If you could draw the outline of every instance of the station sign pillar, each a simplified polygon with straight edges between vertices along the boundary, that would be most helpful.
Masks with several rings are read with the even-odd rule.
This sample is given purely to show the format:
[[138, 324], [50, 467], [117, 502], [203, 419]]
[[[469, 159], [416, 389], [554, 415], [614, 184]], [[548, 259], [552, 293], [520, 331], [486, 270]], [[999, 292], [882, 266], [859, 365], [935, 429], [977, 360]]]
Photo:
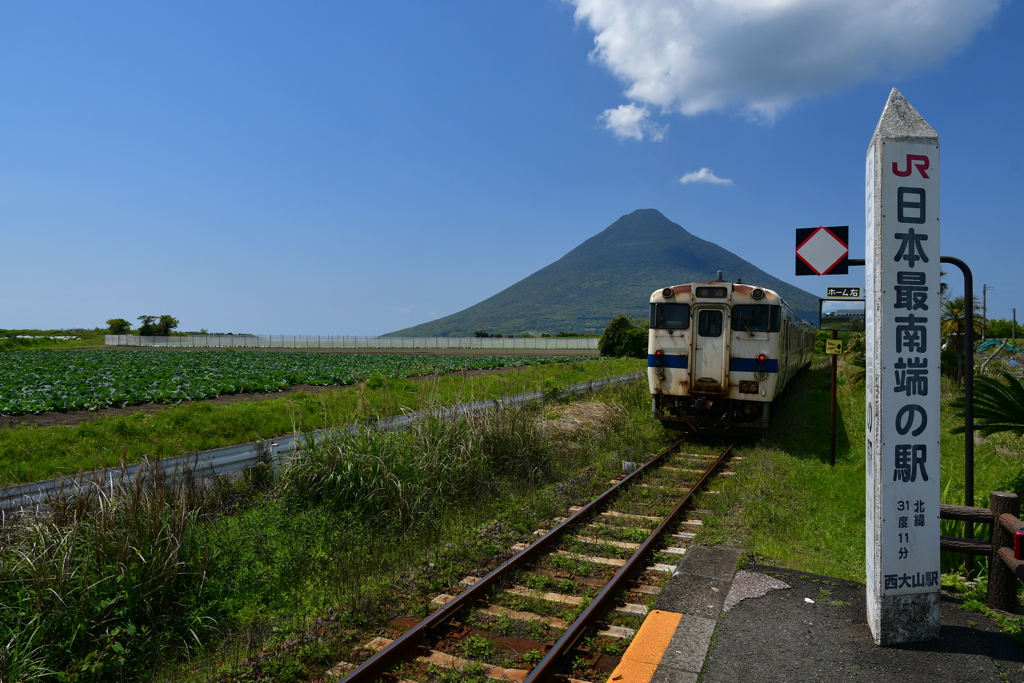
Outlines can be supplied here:
[[940, 333], [939, 138], [935, 131], [894, 87], [869, 145], [866, 161], [866, 548], [867, 620], [876, 645], [892, 645], [938, 638], [940, 623]]

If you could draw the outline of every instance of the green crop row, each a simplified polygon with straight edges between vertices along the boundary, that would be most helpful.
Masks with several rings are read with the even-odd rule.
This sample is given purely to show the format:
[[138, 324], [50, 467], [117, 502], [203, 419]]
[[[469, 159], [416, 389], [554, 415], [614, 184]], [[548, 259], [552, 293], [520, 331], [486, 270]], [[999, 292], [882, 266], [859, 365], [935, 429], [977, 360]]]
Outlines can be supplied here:
[[35, 350], [0, 353], [0, 416], [156, 403], [175, 403], [238, 393], [281, 391], [297, 384], [318, 385], [345, 385], [377, 376], [390, 379], [444, 374], [458, 371], [588, 360], [580, 357], [503, 356], [401, 355], [265, 353], [252, 351], [170, 352], [144, 350], [130, 351], [79, 351]]

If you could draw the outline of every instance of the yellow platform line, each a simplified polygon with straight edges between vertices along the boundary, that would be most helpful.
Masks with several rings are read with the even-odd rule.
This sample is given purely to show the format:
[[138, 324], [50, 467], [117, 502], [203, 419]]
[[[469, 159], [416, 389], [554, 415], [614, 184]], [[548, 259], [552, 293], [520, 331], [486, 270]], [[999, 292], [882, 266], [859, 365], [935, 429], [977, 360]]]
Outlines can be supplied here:
[[608, 683], [649, 683], [670, 643], [683, 614], [659, 610], [653, 610], [648, 616], [637, 633], [618, 665], [608, 679]]

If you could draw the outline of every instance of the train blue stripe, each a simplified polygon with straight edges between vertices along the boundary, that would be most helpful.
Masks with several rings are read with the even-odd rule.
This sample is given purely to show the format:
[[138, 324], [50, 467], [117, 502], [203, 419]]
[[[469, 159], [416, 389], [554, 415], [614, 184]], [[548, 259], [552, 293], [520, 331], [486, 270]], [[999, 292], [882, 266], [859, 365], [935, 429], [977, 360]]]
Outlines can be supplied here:
[[[756, 358], [730, 358], [729, 371], [746, 372], [755, 372], [761, 365]], [[778, 373], [778, 359], [769, 359], [764, 365], [764, 369], [770, 373]]]
[[[755, 372], [761, 364], [754, 358], [731, 358], [729, 367], [730, 371], [749, 372]], [[661, 363], [663, 367], [669, 368], [686, 369], [688, 366], [688, 356], [684, 355], [664, 354], [661, 358]], [[765, 370], [770, 373], [778, 373], [778, 359], [769, 359], [765, 364]], [[648, 354], [648, 367], [654, 367], [657, 357], [653, 354]]]
[[[666, 368], [685, 369], [688, 367], [688, 355], [682, 355], [664, 354], [661, 358], [661, 365]], [[654, 367], [657, 356], [653, 354], [648, 354], [648, 367]]]

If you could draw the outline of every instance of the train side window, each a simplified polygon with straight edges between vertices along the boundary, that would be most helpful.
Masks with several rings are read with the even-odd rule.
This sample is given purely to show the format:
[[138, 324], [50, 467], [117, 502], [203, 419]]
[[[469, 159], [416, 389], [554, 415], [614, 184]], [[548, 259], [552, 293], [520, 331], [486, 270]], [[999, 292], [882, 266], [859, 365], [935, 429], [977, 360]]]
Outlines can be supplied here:
[[780, 328], [780, 305], [755, 304], [753, 305], [735, 305], [732, 309], [731, 327], [733, 331], [762, 332], [778, 332]]
[[698, 335], [704, 337], [717, 337], [722, 335], [723, 321], [722, 311], [718, 310], [703, 310], [699, 312], [698, 321]]
[[651, 304], [650, 313], [650, 327], [656, 329], [677, 329], [684, 330], [689, 328], [690, 320], [690, 304], [664, 303]]

